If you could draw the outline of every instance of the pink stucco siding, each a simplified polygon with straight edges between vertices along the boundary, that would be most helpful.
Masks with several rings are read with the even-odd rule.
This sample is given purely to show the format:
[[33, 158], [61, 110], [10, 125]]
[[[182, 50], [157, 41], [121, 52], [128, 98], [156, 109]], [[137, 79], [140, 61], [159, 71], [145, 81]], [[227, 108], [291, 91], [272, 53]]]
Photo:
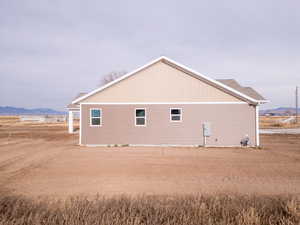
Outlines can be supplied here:
[[[238, 146], [241, 139], [248, 133], [251, 145], [256, 145], [256, 121], [255, 107], [245, 104], [147, 104], [143, 105], [125, 104], [120, 104], [116, 105], [110, 104], [81, 104], [81, 144], [86, 145], [126, 144], [147, 145], [203, 145], [202, 123], [207, 122], [211, 124], [212, 135], [207, 140], [207, 145], [214, 146]], [[102, 126], [98, 127], [90, 127], [90, 108], [102, 108]], [[135, 127], [135, 108], [145, 108], [147, 115], [146, 127]], [[182, 122], [170, 122], [170, 108], [182, 108]]]

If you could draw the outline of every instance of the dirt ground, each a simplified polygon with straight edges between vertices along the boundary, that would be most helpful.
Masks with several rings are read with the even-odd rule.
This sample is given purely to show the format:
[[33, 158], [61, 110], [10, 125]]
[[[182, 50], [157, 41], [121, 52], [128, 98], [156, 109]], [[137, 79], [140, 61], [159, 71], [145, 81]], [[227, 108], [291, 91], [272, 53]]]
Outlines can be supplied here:
[[44, 196], [65, 197], [72, 194], [100, 194], [107, 195], [130, 194], [134, 195], [147, 194], [175, 194], [198, 193], [236, 193], [250, 194], [254, 193], [265, 194], [300, 194], [300, 135], [284, 135], [278, 134], [261, 136], [263, 149], [221, 148], [206, 148], [144, 147], [78, 147], [78, 134], [69, 135], [64, 124], [55, 125], [45, 124], [38, 125], [13, 123], [13, 125], [0, 123], [0, 189], [31, 196]]

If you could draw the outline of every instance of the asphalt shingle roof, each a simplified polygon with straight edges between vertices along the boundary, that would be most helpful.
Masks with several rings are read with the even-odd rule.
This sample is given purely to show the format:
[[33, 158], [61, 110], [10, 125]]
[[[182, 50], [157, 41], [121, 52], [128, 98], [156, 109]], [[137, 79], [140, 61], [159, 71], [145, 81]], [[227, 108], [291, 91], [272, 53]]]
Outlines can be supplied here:
[[239, 84], [236, 80], [232, 79], [218, 79], [216, 80], [240, 92], [250, 97], [255, 99], [256, 100], [264, 100], [266, 99], [262, 96], [256, 91], [253, 88], [249, 87], [244, 87]]

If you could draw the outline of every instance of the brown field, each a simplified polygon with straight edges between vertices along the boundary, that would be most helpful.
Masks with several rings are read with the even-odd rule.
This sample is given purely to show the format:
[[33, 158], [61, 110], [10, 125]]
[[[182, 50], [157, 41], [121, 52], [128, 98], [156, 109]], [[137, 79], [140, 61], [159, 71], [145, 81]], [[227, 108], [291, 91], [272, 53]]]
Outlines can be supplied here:
[[128, 147], [84, 147], [78, 146], [78, 135], [69, 135], [65, 124], [21, 124], [16, 121], [9, 124], [2, 122], [0, 129], [0, 181], [1, 189], [9, 190], [14, 193], [32, 196], [47, 196], [64, 197], [75, 194], [102, 194], [108, 196], [122, 194], [138, 195], [143, 194], [186, 194], [205, 193], [210, 194], [217, 193], [264, 194], [300, 194], [300, 135], [262, 135], [262, 149], [220, 148], [206, 148]]
[[138, 224], [157, 225], [185, 224], [222, 225], [254, 224], [267, 225], [277, 224], [290, 225], [300, 223], [300, 135], [262, 135], [262, 149], [220, 148], [198, 148], [100, 147], [89, 148], [78, 146], [78, 135], [68, 135], [66, 124], [49, 124], [21, 123], [14, 117], [0, 117], [0, 225], [21, 224], [76, 224], [80, 225], [97, 224], [134, 225]]
[[0, 225], [38, 225], [42, 224], [49, 225], [64, 225], [68, 224], [85, 225], [103, 224], [122, 225], [299, 225], [300, 221], [300, 214], [299, 199], [289, 196], [236, 196], [229, 195], [207, 196], [141, 196], [133, 198], [128, 196], [121, 196], [109, 198], [105, 198], [98, 196], [91, 199], [83, 196], [79, 196], [70, 198], [65, 201], [46, 199], [33, 200], [19, 196], [0, 196]]
[[260, 126], [260, 128], [300, 128], [300, 117], [298, 117], [298, 123], [280, 123], [279, 121], [290, 118], [290, 116], [260, 116], [259, 120]]

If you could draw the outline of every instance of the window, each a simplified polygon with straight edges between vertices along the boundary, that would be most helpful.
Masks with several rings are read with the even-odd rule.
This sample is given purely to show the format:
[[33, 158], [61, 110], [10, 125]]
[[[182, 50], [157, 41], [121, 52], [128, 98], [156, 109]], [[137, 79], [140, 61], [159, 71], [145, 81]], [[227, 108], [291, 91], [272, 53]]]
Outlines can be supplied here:
[[170, 121], [173, 122], [181, 122], [182, 120], [182, 110], [178, 108], [171, 108], [170, 111]]
[[90, 126], [101, 126], [102, 124], [102, 110], [100, 109], [90, 109]]
[[146, 126], [146, 113], [145, 109], [135, 109], [135, 126]]

